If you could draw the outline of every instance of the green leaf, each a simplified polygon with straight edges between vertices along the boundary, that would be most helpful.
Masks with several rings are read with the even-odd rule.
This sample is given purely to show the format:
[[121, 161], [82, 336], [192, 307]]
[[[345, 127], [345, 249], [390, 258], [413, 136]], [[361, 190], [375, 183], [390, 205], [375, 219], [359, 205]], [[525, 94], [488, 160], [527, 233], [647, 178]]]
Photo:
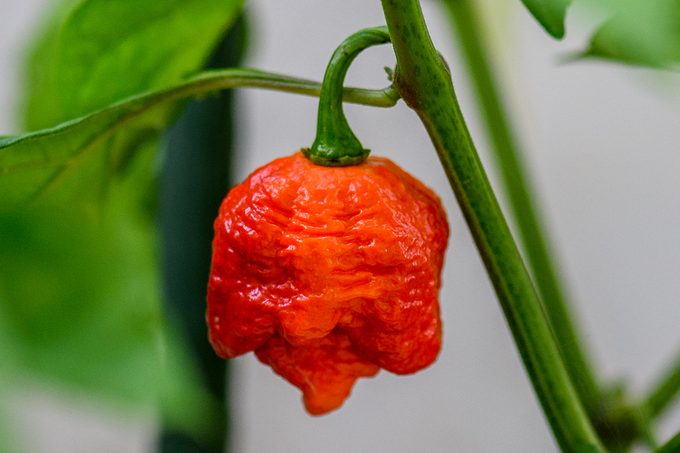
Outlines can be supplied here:
[[[154, 147], [143, 150], [125, 179], [113, 185], [106, 206], [95, 215], [77, 205], [47, 202], [30, 208], [0, 210], [0, 330], [3, 343], [0, 352], [3, 374], [20, 378], [27, 374], [66, 388], [126, 407], [161, 407], [180, 429], [190, 430], [199, 436], [207, 428], [201, 425], [201, 415], [209, 416], [215, 404], [199, 386], [193, 363], [182, 349], [182, 341], [160, 310], [156, 243], [153, 218], [143, 206], [148, 193], [153, 191], [153, 185], [139, 184], [148, 179], [153, 163]], [[198, 416], [190, 419], [179, 418], [180, 413]]]
[[[184, 349], [184, 342], [160, 312], [155, 220], [150, 214], [155, 204], [156, 144], [160, 130], [169, 124], [178, 100], [192, 93], [180, 90], [162, 91], [199, 69], [240, 11], [244, 0], [61, 0], [34, 49], [29, 68], [25, 120], [31, 130], [63, 123], [44, 132], [0, 138], [0, 327], [4, 343], [0, 350], [3, 369], [19, 377], [27, 373], [88, 394], [136, 406], [151, 404], [162, 409], [169, 422], [200, 437], [209, 424], [215, 404], [198, 383], [195, 365]], [[155, 95], [105, 108], [115, 102], [154, 89]], [[18, 208], [27, 199], [39, 202]]]
[[607, 59], [624, 63], [662, 68], [676, 67], [680, 61], [680, 0], [620, 0], [616, 2], [607, 2], [612, 17], [603, 23], [591, 38], [589, 47], [581, 56]]
[[[9, 453], [22, 451], [18, 446], [11, 433], [9, 418], [7, 412], [7, 405], [6, 403], [8, 394], [6, 378], [0, 377], [0, 403], [0, 453]], [[0, 372], [6, 375], [3, 365], [0, 365]]]
[[149, 401], [154, 395], [152, 373], [158, 373], [161, 367], [152, 365], [161, 321], [154, 281], [147, 278], [155, 274], [146, 271], [153, 257], [142, 231], [133, 225], [115, 226], [113, 217], [94, 223], [83, 218], [84, 214], [51, 206], [28, 213], [6, 212], [0, 219], [1, 254], [0, 305], [4, 326], [12, 340], [13, 363], [19, 368], [41, 376], [50, 376], [80, 388], [134, 401]]
[[166, 331], [166, 340], [164, 344], [164, 373], [161, 383], [160, 402], [159, 406], [163, 416], [163, 422], [168, 428], [191, 434], [201, 440], [210, 441], [214, 436], [214, 432], [220, 432], [224, 427], [219, 425], [224, 421], [223, 402], [217, 400], [211, 396], [205, 386], [199, 384], [202, 380], [194, 358], [189, 355], [185, 337], [181, 338], [176, 333], [179, 329], [179, 322], [168, 323], [173, 329]]
[[[92, 207], [96, 206], [108, 183], [122, 176], [125, 172], [117, 170], [126, 167], [133, 160], [132, 155], [113, 155], [105, 145], [115, 145], [120, 138], [119, 132], [123, 133], [123, 140], [129, 140], [130, 127], [145, 123], [148, 129], [137, 129], [138, 133], [133, 137], [136, 144], [148, 142], [165, 123], [154, 116], [157, 109], [180, 100], [222, 89], [247, 86], [274, 89], [308, 95], [318, 95], [320, 90], [318, 83], [273, 73], [248, 69], [225, 69], [205, 72], [170, 88], [133, 97], [82, 118], [70, 121], [53, 128], [13, 137], [0, 138], [0, 204], [15, 204], [31, 199], [40, 198], [60, 199], [71, 202], [91, 198], [88, 204]], [[344, 95], [347, 101], [379, 106], [392, 106], [397, 100], [386, 90], [368, 90], [347, 88]], [[150, 127], [149, 118], [156, 118], [155, 128]]]
[[88, 113], [134, 94], [167, 86], [182, 79], [202, 66], [216, 44], [242, 9], [244, 0], [79, 0], [68, 0], [60, 6], [35, 48], [29, 70], [29, 96], [26, 102], [26, 124], [29, 129], [45, 128]]
[[[241, 10], [244, 0], [163, 0], [62, 0], [35, 48], [29, 70], [29, 87], [26, 103], [26, 123], [29, 129], [44, 128], [99, 110], [116, 101], [144, 91], [170, 86], [201, 67], [218, 41]], [[67, 165], [49, 168], [50, 177], [43, 169], [11, 175], [1, 185], [9, 182], [24, 190], [30, 188], [65, 201], [77, 199], [78, 203], [95, 207], [106, 193], [107, 187], [112, 180], [124, 173], [138, 145], [157, 140], [159, 131], [171, 121], [174, 105], [166, 104], [166, 108], [154, 110], [153, 114], [140, 117], [117, 132], [76, 146], [88, 149]], [[48, 150], [53, 158], [59, 151]], [[42, 149], [33, 152], [49, 152]]]
[[562, 39], [565, 34], [565, 18], [567, 10], [572, 0], [521, 0], [538, 22], [542, 25], [549, 34], [555, 38]]
[[[199, 77], [174, 88], [132, 98], [80, 119], [70, 121], [54, 128], [19, 136], [0, 139], [0, 200], [7, 205], [17, 204], [58, 191], [62, 194], [61, 200], [79, 200], [82, 204], [84, 195], [89, 197], [89, 204], [97, 204], [111, 176], [121, 164], [108, 151], [117, 140], [116, 133], [125, 126], [135, 122], [148, 123], [154, 108], [199, 92], [211, 81]], [[153, 136], [164, 124], [159, 121], [156, 129], [141, 130], [136, 139], [137, 144]]]

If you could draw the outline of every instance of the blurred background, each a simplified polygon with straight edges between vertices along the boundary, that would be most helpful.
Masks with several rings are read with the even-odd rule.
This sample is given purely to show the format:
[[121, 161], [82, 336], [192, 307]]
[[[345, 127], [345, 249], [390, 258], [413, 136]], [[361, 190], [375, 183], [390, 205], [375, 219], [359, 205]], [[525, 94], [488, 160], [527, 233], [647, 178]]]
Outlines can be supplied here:
[[[518, 1], [501, 3], [487, 0], [483, 6], [495, 16], [487, 24], [498, 79], [502, 82], [561, 267], [592, 352], [604, 376], [612, 379], [625, 378], [635, 393], [643, 391], [662, 366], [680, 347], [680, 112], [680, 75], [595, 61], [563, 62], [568, 54], [582, 48], [599, 18], [577, 0], [567, 19], [568, 38], [561, 42], [551, 40]], [[545, 452], [557, 451], [526, 376], [490, 284], [430, 142], [416, 115], [401, 103], [395, 109], [383, 110], [357, 106], [346, 106], [349, 121], [365, 146], [378, 155], [387, 156], [432, 187], [444, 201], [452, 230], [441, 294], [445, 344], [437, 363], [416, 375], [401, 378], [382, 371], [375, 379], [360, 380], [342, 409], [322, 417], [310, 417], [303, 411], [299, 392], [249, 355], [234, 360], [230, 386], [234, 453], [293, 452]], [[7, 421], [17, 441], [31, 453], [148, 452], [154, 449], [159, 422], [154, 410], [129, 413], [94, 400], [29, 380], [9, 393]], [[340, 41], [357, 29], [384, 23], [379, 1], [251, 0], [246, 10], [252, 33], [243, 65], [321, 80], [329, 56]], [[315, 130], [315, 99], [265, 91], [237, 91], [235, 179], [240, 180], [257, 167], [312, 143]], [[49, 4], [47, 0], [3, 0], [0, 21], [0, 136], [20, 131], [17, 112], [26, 50]], [[495, 185], [499, 187], [470, 86], [442, 8], [435, 0], [422, 2], [435, 43], [450, 64], [458, 96], [479, 151]], [[389, 47], [363, 53], [348, 75], [348, 84], [381, 88], [386, 82], [383, 67], [395, 64]], [[666, 438], [680, 427], [680, 408], [676, 408], [661, 424], [660, 437]]]

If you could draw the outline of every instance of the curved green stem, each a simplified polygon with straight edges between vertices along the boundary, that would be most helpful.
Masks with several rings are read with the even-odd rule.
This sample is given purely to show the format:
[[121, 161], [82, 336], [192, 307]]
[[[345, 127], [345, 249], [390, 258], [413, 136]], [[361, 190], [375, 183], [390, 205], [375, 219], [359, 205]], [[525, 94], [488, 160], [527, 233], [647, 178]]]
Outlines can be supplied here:
[[[193, 78], [188, 82], [194, 87], [199, 89], [197, 94], [217, 89], [240, 88], [258, 88], [317, 97], [321, 96], [322, 86], [319, 82], [276, 73], [244, 68], [231, 68], [218, 70], [207, 71]], [[384, 89], [366, 89], [350, 87], [342, 89], [342, 101], [350, 103], [378, 107], [393, 107], [399, 99], [398, 93], [390, 86]]]
[[646, 412], [650, 417], [655, 418], [661, 415], [680, 395], [680, 355], [676, 360], [657, 381], [653, 386], [648, 395], [644, 400], [643, 406]]
[[385, 27], [376, 27], [362, 30], [350, 36], [335, 50], [327, 67], [322, 85], [322, 90], [319, 103], [316, 137], [310, 149], [302, 150], [306, 157], [316, 164], [328, 166], [345, 166], [358, 164], [365, 160], [370, 151], [364, 148], [351, 129], [344, 114], [342, 104], [342, 94], [344, 79], [353, 60], [365, 49], [372, 46], [387, 43], [390, 39], [388, 31]]
[[430, 135], [472, 233], [489, 275], [492, 281], [527, 371], [558, 444], [567, 452], [604, 451], [583, 408], [567, 372], [536, 292], [480, 162], [459, 107], [448, 70], [431, 42], [418, 0], [381, 0], [397, 58], [398, 71], [395, 86], [409, 106], [416, 110]]
[[530, 183], [517, 140], [512, 131], [499, 88], [492, 71], [487, 50], [484, 45], [480, 21], [471, 0], [444, 0], [444, 4], [457, 35], [457, 42], [462, 50], [481, 110], [483, 121], [493, 144], [492, 148], [509, 201], [514, 222], [517, 226], [527, 261], [566, 366], [582, 402], [592, 415], [596, 410], [601, 396], [600, 387], [593, 371], [592, 361], [582, 343], [563, 288], [558, 277], [557, 267], [552, 256], [537, 208], [537, 204], [532, 198]]

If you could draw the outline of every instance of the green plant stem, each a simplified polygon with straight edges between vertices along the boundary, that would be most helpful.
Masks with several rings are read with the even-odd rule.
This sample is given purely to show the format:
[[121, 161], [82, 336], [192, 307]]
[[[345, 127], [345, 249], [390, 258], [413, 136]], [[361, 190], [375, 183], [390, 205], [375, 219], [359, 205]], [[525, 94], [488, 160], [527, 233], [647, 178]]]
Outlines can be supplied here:
[[487, 132], [493, 144], [492, 149], [509, 200], [514, 223], [518, 226], [519, 237], [526, 255], [528, 264], [569, 374], [584, 405], [590, 414], [594, 414], [600, 399], [600, 390], [589, 355], [580, 340], [580, 336], [557, 272], [537, 208], [537, 204], [532, 198], [530, 183], [517, 140], [512, 131], [499, 88], [492, 72], [487, 49], [484, 45], [480, 19], [471, 0], [443, 0], [456, 34], [456, 41], [462, 50], [479, 105]]
[[643, 406], [647, 415], [652, 418], [658, 417], [677, 399], [680, 394], [680, 355], [676, 360], [657, 381], [653, 386], [648, 395], [644, 400]]
[[[321, 91], [321, 84], [317, 82], [293, 77], [286, 75], [252, 69], [230, 68], [203, 72], [172, 87], [156, 91], [138, 94], [82, 117], [71, 120], [51, 128], [14, 136], [0, 137], [0, 150], [13, 146], [21, 142], [33, 140], [69, 129], [90, 121], [95, 121], [106, 115], [116, 114], [114, 120], [96, 137], [96, 141], [103, 140], [130, 121], [158, 106], [194, 97], [200, 97], [219, 90], [239, 88], [257, 88], [318, 97]], [[398, 93], [391, 86], [383, 89], [344, 88], [343, 93], [343, 101], [352, 103], [384, 108], [394, 106], [400, 98]], [[0, 173], [14, 170], [14, 168], [0, 168]]]
[[680, 431], [672, 438], [666, 443], [658, 449], [654, 451], [657, 453], [680, 453]]
[[389, 34], [385, 26], [361, 30], [345, 39], [333, 54], [325, 72], [319, 104], [316, 136], [311, 148], [302, 150], [306, 157], [316, 164], [328, 166], [339, 166], [356, 165], [365, 160], [370, 151], [364, 148], [351, 129], [344, 114], [342, 101], [344, 80], [350, 65], [361, 52], [372, 46], [389, 42]]
[[[191, 79], [187, 87], [194, 94], [200, 94], [220, 89], [239, 88], [258, 88], [316, 97], [320, 96], [322, 85], [318, 82], [271, 72], [262, 71], [254, 69], [233, 68], [235, 69], [226, 69], [207, 71]], [[343, 102], [366, 105], [376, 107], [393, 107], [399, 99], [399, 95], [390, 87], [383, 89], [366, 89], [349, 87], [343, 89]]]
[[397, 58], [398, 70], [395, 77], [395, 86], [407, 104], [417, 112], [429, 133], [474, 238], [498, 297], [533, 386], [555, 437], [562, 450], [567, 452], [604, 451], [583, 408], [565, 367], [536, 292], [479, 159], [460, 110], [448, 70], [433, 45], [426, 27], [419, 2], [415, 0], [381, 0]]

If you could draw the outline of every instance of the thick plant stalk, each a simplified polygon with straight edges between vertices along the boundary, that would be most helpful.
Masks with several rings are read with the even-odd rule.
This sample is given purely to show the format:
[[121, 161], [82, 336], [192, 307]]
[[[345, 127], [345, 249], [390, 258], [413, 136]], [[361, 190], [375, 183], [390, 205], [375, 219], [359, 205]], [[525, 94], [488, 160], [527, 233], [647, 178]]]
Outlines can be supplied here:
[[567, 372], [536, 292], [477, 155], [458, 104], [448, 70], [433, 45], [424, 22], [419, 2], [415, 0], [381, 0], [397, 59], [396, 87], [407, 104], [417, 112], [430, 135], [474, 238], [494, 286], [530, 378], [558, 444], [565, 452], [604, 451], [585, 412]]
[[680, 432], [679, 432], [665, 444], [655, 451], [657, 453], [680, 453]]
[[643, 405], [646, 414], [652, 418], [660, 416], [680, 395], [680, 355], [676, 360], [657, 381], [645, 399]]
[[593, 414], [597, 409], [600, 398], [600, 390], [589, 355], [583, 345], [563, 287], [558, 276], [557, 266], [549, 249], [549, 242], [541, 224], [536, 202], [533, 198], [530, 182], [517, 141], [510, 124], [498, 85], [491, 70], [490, 60], [483, 41], [479, 18], [470, 0], [443, 0], [456, 34], [456, 42], [461, 48], [488, 135], [491, 139], [493, 152], [509, 202], [514, 223], [517, 227], [529, 267], [568, 371], [579, 395], [588, 412]]

